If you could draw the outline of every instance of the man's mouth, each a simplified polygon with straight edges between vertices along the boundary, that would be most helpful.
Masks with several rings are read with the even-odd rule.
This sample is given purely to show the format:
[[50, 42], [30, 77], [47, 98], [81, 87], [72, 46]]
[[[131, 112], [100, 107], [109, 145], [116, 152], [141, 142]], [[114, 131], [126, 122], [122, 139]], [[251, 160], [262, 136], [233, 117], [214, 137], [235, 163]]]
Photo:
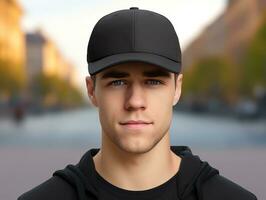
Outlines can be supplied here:
[[148, 121], [142, 120], [130, 120], [128, 121], [119, 123], [122, 125], [127, 128], [133, 129], [137, 129], [141, 128], [146, 127], [152, 124], [153, 123]]
[[149, 124], [153, 123], [148, 121], [142, 120], [128, 120], [130, 121], [121, 122], [120, 124], [124, 125], [127, 124]]

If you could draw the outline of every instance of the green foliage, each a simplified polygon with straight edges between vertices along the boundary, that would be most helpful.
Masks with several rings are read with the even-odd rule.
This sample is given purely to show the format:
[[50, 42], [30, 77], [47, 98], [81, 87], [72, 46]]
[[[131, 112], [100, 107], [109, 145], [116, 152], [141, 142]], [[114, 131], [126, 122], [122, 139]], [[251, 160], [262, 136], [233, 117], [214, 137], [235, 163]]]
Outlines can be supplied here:
[[183, 95], [191, 95], [197, 98], [203, 98], [207, 100], [208, 98], [215, 97], [228, 102], [233, 102], [243, 96], [249, 97], [253, 97], [255, 86], [263, 87], [266, 91], [266, 13], [262, 24], [254, 36], [246, 50], [246, 53], [241, 62], [233, 64], [230, 60], [224, 57], [206, 57], [197, 61], [194, 65], [189, 67], [184, 72], [184, 76]]
[[25, 88], [26, 84], [26, 78], [24, 69], [22, 65], [15, 65], [10, 63], [3, 60], [0, 60], [0, 94], [5, 94], [9, 95], [19, 93]]
[[261, 27], [259, 29], [255, 35], [255, 36], [251, 42], [247, 50], [247, 52], [242, 64], [243, 68], [242, 74], [243, 78], [241, 82], [241, 92], [246, 95], [253, 95], [253, 91], [254, 87], [259, 86], [263, 86], [266, 90], [266, 17], [265, 17]]
[[66, 107], [77, 106], [83, 104], [84, 102], [81, 92], [76, 88], [72, 86], [69, 82], [61, 79], [56, 76], [49, 76], [42, 74], [38, 74], [34, 79], [31, 89], [33, 92], [34, 96], [38, 97], [38, 99], [42, 99], [42, 103], [43, 105], [48, 107], [53, 106], [61, 106]]
[[188, 94], [188, 93], [192, 94], [196, 97], [211, 98], [217, 98], [222, 99], [225, 101], [232, 101], [235, 97], [235, 93], [237, 89], [237, 67], [232, 64], [224, 58], [220, 57], [207, 57], [200, 60], [197, 63], [184, 73], [184, 85], [183, 89], [184, 91], [184, 95]]

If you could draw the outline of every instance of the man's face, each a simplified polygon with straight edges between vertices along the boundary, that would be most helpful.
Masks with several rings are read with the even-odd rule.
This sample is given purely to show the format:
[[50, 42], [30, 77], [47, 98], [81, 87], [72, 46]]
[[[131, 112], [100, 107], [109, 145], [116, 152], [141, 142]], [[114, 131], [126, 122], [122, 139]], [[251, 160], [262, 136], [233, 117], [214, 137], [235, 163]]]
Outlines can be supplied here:
[[[172, 118], [173, 107], [178, 101], [181, 93], [182, 75], [181, 73], [174, 82], [174, 74], [154, 65], [141, 62], [129, 62], [114, 66], [100, 72], [96, 76], [96, 86], [93, 90], [93, 82], [89, 75], [86, 79], [88, 93], [94, 106], [98, 107], [99, 111], [99, 117], [102, 128], [102, 138], [103, 142], [116, 146], [124, 151], [134, 153], [145, 153], [152, 149], [169, 131]], [[137, 121], [142, 120], [146, 124], [126, 124], [131, 120]]]

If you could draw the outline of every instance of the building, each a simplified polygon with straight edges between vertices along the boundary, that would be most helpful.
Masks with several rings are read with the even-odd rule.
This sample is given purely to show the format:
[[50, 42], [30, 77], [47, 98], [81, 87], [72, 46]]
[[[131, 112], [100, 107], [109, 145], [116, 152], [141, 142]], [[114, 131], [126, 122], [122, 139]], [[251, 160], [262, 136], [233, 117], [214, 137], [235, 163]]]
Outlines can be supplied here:
[[224, 55], [229, 57], [236, 62], [239, 61], [245, 52], [245, 50], [250, 40], [260, 25], [262, 20], [262, 17], [266, 10], [266, 0], [229, 0], [226, 10], [197, 37], [185, 50], [183, 56], [183, 64], [184, 68], [189, 67], [195, 62], [197, 62], [201, 58], [208, 56]]
[[[16, 0], [0, 0], [0, 65], [0, 69], [3, 76], [8, 77], [7, 81], [14, 83], [15, 81], [18, 88], [22, 85], [24, 85], [26, 81], [25, 72], [25, 37], [20, 25], [21, 18], [23, 14], [23, 10], [22, 9]], [[4, 85], [1, 83], [0, 88], [4, 90], [6, 94], [10, 93], [8, 85]]]
[[24, 64], [25, 58], [25, 43], [24, 34], [21, 29], [20, 24], [21, 17], [23, 13], [22, 9], [17, 2], [18, 1], [12, 0], [0, 0], [0, 55], [0, 59], [2, 59], [8, 62], [21, 65]]
[[46, 41], [42, 34], [38, 33], [27, 33], [26, 36], [26, 62], [27, 74], [30, 80], [34, 79], [32, 78], [43, 71], [43, 60], [44, 59], [43, 54], [43, 46], [44, 46]]
[[64, 58], [54, 42], [42, 32], [39, 30], [32, 33], [26, 33], [26, 59], [27, 73], [29, 77], [29, 80], [31, 80], [37, 75], [41, 73], [48, 76], [56, 76], [64, 80], [69, 80], [74, 79], [74, 74], [75, 68]]

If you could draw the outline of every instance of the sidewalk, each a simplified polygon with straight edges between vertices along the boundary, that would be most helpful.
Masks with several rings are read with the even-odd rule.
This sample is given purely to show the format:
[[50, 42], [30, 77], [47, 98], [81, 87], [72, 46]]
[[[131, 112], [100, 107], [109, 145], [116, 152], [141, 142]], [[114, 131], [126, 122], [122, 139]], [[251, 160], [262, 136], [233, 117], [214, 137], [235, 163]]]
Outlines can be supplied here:
[[[51, 177], [52, 174], [55, 170], [62, 169], [68, 164], [74, 164], [78, 162], [81, 157], [90, 147], [86, 149], [57, 149], [45, 148], [41, 149], [21, 147], [5, 147], [1, 146], [0, 151], [1, 168], [0, 175], [0, 199], [9, 200], [15, 200], [21, 194], [29, 190]], [[266, 192], [265, 188], [266, 178], [265, 168], [266, 162], [266, 148], [261, 149], [244, 149], [220, 151], [209, 151], [197, 149], [192, 149], [193, 153], [200, 156], [201, 160], [206, 160], [211, 165], [219, 170], [220, 174], [228, 178], [254, 193], [259, 199], [266, 199]]]

